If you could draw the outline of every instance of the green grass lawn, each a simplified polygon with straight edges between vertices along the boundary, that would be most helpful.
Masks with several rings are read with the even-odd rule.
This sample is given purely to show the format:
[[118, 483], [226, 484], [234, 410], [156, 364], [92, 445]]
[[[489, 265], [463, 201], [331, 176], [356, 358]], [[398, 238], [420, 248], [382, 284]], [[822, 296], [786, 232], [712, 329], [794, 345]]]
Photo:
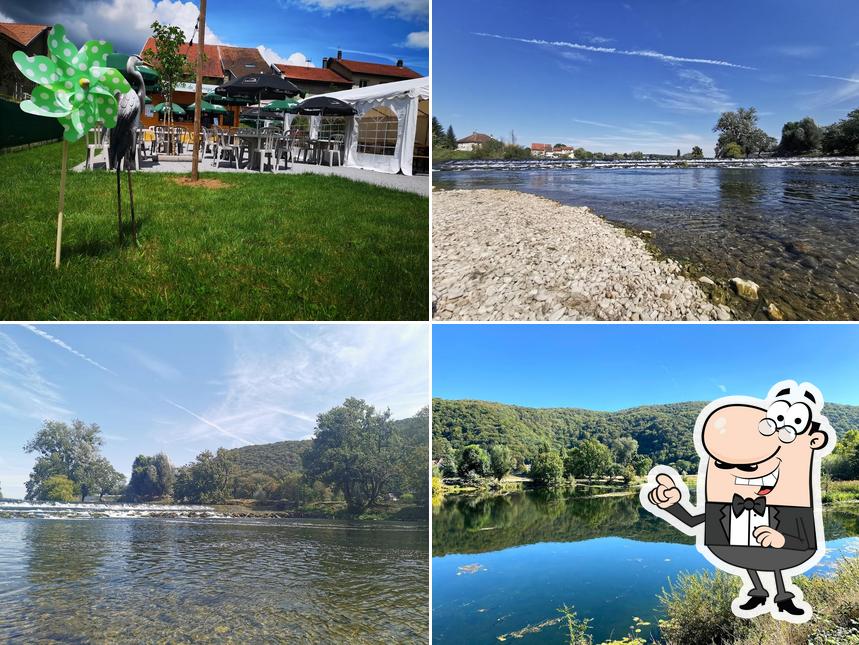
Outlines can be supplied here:
[[[428, 316], [429, 252], [429, 199], [333, 176], [205, 173], [200, 176], [225, 182], [226, 188], [214, 189], [177, 185], [173, 174], [135, 173], [133, 179], [140, 248], [118, 242], [114, 172], [68, 173], [61, 270], [53, 269], [61, 145], [52, 144], [0, 156], [0, 318], [10, 320], [427, 320]], [[81, 142], [70, 145], [69, 167], [85, 159], [85, 145]], [[127, 184], [123, 178], [123, 215], [128, 221]]]

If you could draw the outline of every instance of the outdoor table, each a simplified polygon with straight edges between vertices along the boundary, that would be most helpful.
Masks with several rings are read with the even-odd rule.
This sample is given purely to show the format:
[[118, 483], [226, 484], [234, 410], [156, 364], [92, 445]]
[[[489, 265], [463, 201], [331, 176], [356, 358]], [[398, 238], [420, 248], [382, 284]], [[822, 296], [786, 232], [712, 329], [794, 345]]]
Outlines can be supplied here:
[[240, 133], [235, 136], [248, 143], [249, 153], [248, 169], [256, 169], [255, 156], [255, 152], [260, 146], [262, 141], [266, 139], [269, 135], [268, 133], [263, 133], [258, 132], [254, 133]]
[[[331, 143], [337, 143], [337, 145], [342, 145], [342, 142], [336, 142], [335, 140], [328, 138], [317, 138], [315, 139], [310, 139], [310, 143], [313, 150], [315, 150], [316, 160], [317, 165], [321, 165], [322, 161], [322, 153], [328, 150]], [[341, 166], [345, 162], [345, 158], [341, 158]]]

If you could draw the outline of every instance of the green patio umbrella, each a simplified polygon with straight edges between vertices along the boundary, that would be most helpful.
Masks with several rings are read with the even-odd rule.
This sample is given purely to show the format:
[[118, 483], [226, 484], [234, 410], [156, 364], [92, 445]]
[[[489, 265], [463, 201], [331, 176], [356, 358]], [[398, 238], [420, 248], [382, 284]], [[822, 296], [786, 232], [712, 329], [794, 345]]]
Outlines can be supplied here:
[[[139, 64], [135, 67], [141, 74], [143, 78], [145, 86], [150, 89], [157, 84], [160, 77], [157, 71], [147, 65]], [[108, 55], [107, 59], [106, 66], [125, 71], [129, 54], [113, 53]]]
[[[201, 112], [220, 114], [225, 114], [229, 112], [227, 109], [222, 106], [209, 103], [204, 100], [201, 103]], [[195, 104], [193, 103], [186, 107], [187, 112], [193, 113], [195, 109]]]
[[[158, 113], [165, 112], [168, 106], [168, 103], [164, 102], [153, 107], [153, 111]], [[185, 114], [185, 110], [179, 105], [173, 102], [172, 106], [172, 110], [174, 114], [181, 115]]]
[[288, 111], [292, 109], [297, 106], [299, 102], [295, 100], [286, 98], [288, 99], [283, 99], [275, 100], [270, 103], [263, 108], [267, 110], [280, 111]]

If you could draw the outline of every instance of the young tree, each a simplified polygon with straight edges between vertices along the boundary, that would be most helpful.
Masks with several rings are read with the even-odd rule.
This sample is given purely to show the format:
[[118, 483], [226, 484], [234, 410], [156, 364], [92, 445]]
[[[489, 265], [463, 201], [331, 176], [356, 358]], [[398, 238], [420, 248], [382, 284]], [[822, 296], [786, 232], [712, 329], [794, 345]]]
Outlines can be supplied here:
[[538, 483], [549, 488], [559, 486], [563, 483], [564, 471], [564, 465], [558, 452], [553, 450], [546, 450], [539, 452], [532, 463], [530, 472], [533, 479]]
[[703, 150], [698, 146], [693, 146], [691, 153], [691, 158], [697, 159], [701, 159], [704, 158]]
[[[374, 407], [359, 399], [349, 398], [340, 406], [318, 415], [313, 444], [303, 456], [305, 473], [310, 477], [332, 486], [344, 495], [350, 515], [358, 515], [376, 504], [383, 494], [387, 493], [398, 475], [396, 465], [406, 459], [405, 452], [409, 449], [393, 430], [389, 411], [378, 413]], [[423, 465], [426, 474], [426, 457], [424, 452]]]
[[75, 501], [78, 491], [73, 481], [64, 475], [53, 475], [46, 479], [39, 488], [38, 493], [38, 499], [42, 501], [69, 502]]
[[473, 444], [464, 447], [461, 452], [458, 461], [458, 474], [462, 477], [466, 477], [472, 474], [482, 478], [490, 474], [490, 460], [488, 455], [484, 449], [478, 445]]
[[512, 470], [513, 464], [513, 459], [509, 447], [502, 444], [496, 444], [491, 447], [489, 452], [490, 464], [490, 469], [493, 475], [496, 479], [501, 480]]
[[570, 451], [567, 467], [567, 472], [576, 478], [587, 478], [590, 483], [594, 477], [605, 474], [613, 462], [611, 452], [607, 447], [595, 439], [589, 438], [582, 441]]
[[[189, 78], [192, 72], [191, 67], [185, 55], [180, 52], [180, 47], [184, 44], [186, 39], [183, 30], [178, 26], [162, 24], [155, 20], [151, 25], [155, 46], [154, 50], [147, 50], [143, 56], [145, 62], [156, 70], [160, 76], [159, 82], [167, 104], [166, 121], [168, 125], [173, 125], [173, 94], [178, 83]], [[175, 146], [175, 142], [171, 141], [171, 146]], [[173, 148], [170, 154], [176, 154]]]

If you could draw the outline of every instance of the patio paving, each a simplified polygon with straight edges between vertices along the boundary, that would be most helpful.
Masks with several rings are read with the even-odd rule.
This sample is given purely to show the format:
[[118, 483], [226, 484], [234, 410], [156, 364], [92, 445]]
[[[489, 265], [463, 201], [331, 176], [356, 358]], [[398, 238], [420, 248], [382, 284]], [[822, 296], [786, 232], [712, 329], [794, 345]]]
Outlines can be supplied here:
[[[333, 175], [397, 190], [414, 193], [424, 196], [429, 196], [429, 175], [408, 176], [391, 174], [355, 168], [311, 164], [313, 163], [290, 163], [289, 170], [282, 169], [273, 172], [278, 175], [290, 175], [306, 173], [314, 174]], [[190, 173], [192, 164], [190, 159], [181, 161], [165, 161], [155, 162], [146, 160], [141, 162], [140, 172]], [[207, 158], [199, 164], [199, 172], [214, 172], [251, 173], [260, 174], [258, 170], [238, 169], [222, 161], [217, 168], [212, 164], [212, 160]], [[77, 172], [85, 170], [85, 163], [80, 163], [72, 169]], [[96, 162], [93, 166], [97, 169], [106, 167], [103, 162]], [[273, 173], [269, 170], [265, 170], [269, 174]]]

